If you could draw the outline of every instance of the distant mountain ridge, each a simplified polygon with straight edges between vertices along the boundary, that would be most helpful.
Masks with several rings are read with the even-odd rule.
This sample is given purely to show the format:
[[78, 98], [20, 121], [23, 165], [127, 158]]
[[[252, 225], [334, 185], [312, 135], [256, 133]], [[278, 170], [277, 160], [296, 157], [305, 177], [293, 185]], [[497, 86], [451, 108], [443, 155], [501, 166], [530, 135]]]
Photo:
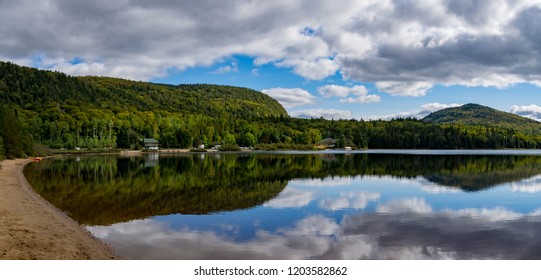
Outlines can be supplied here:
[[435, 124], [459, 124], [466, 125], [483, 126], [507, 129], [511, 129], [517, 131], [528, 134], [541, 133], [541, 123], [534, 120], [510, 113], [497, 110], [490, 107], [470, 103], [459, 107], [446, 108], [432, 113], [422, 119], [423, 122]]

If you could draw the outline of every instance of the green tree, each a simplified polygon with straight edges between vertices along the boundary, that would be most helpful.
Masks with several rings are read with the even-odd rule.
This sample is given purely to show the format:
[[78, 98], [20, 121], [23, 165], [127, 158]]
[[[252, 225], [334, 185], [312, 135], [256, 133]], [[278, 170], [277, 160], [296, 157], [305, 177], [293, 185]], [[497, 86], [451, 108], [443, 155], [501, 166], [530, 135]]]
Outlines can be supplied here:
[[5, 156], [4, 146], [3, 145], [3, 140], [1, 136], [0, 138], [0, 160], [3, 160]]
[[256, 144], [256, 138], [251, 132], [247, 132], [246, 134], [245, 132], [243, 139], [242, 144], [247, 147], [254, 147]]
[[302, 136], [304, 141], [304, 144], [315, 144], [321, 140], [322, 138], [321, 132], [317, 129], [311, 128], [305, 131], [304, 131]]
[[223, 139], [223, 144], [226, 145], [232, 145], [236, 144], [236, 139], [234, 135], [228, 132], [226, 132]]
[[1, 106], [0, 109], [0, 136], [3, 140], [3, 145], [5, 157], [10, 158], [23, 157], [27, 154], [31, 154], [33, 145], [29, 136], [24, 132], [23, 127], [16, 115], [16, 112], [12, 108]]
[[175, 135], [177, 140], [178, 146], [181, 148], [191, 148], [193, 145], [193, 138], [190, 134], [186, 129], [178, 129]]
[[346, 141], [347, 141], [344, 135], [343, 134], [339, 136], [336, 140], [335, 147], [338, 148], [344, 148], [346, 145]]

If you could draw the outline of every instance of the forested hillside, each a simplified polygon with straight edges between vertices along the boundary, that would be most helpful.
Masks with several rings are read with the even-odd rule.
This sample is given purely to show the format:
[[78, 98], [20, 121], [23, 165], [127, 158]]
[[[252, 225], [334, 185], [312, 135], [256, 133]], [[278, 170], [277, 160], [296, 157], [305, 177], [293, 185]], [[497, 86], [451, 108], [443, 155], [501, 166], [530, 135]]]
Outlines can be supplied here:
[[[45, 148], [128, 149], [141, 149], [143, 138], [157, 138], [162, 148], [191, 148], [200, 144], [211, 145], [235, 145], [268, 149], [312, 148], [320, 139], [331, 138], [336, 140], [336, 147], [399, 149], [442, 149], [541, 148], [541, 134], [532, 129], [527, 131], [517, 125], [517, 120], [511, 119], [512, 125], [490, 125], [500, 117], [480, 118], [480, 123], [454, 122], [430, 123], [413, 119], [400, 119], [389, 121], [335, 120], [290, 118], [279, 103], [265, 94], [245, 88], [211, 85], [165, 85], [99, 77], [73, 77], [60, 73], [18, 66], [11, 63], [0, 62], [0, 156], [9, 158], [42, 153]], [[524, 121], [525, 126], [536, 124]]]
[[[254, 90], [236, 87], [209, 85], [182, 85], [176, 86], [137, 82], [113, 78], [91, 77], [71, 77], [61, 73], [22, 67], [9, 63], [0, 62], [0, 101], [5, 111], [9, 113], [5, 125], [8, 126], [13, 114], [22, 124], [23, 131], [28, 132], [32, 142], [41, 143], [52, 148], [72, 148], [76, 147], [97, 148], [117, 147], [122, 148], [137, 148], [140, 144], [140, 139], [146, 137], [159, 138], [163, 147], [188, 147], [201, 143], [221, 142], [225, 137], [231, 142], [237, 142], [232, 133], [240, 125], [246, 132], [243, 136], [250, 138], [246, 144], [254, 144], [252, 135], [246, 133], [253, 130], [245, 125], [252, 119], [288, 117], [287, 113], [280, 104], [270, 97]], [[13, 153], [20, 154], [20, 150]]]
[[423, 121], [430, 123], [441, 124], [452, 124], [486, 126], [507, 129], [514, 129], [514, 130], [529, 134], [541, 134], [541, 123], [534, 120], [523, 117], [513, 114], [496, 110], [492, 108], [476, 104], [467, 104], [459, 107], [449, 108], [434, 112], [423, 118]]
[[132, 81], [114, 78], [96, 77], [71, 77], [62, 73], [38, 70], [33, 68], [22, 67], [9, 63], [0, 62], [0, 98], [3, 103], [20, 106], [24, 109], [39, 111], [45, 110], [49, 107], [58, 107], [69, 110], [74, 106], [87, 106], [109, 110], [116, 113], [127, 110], [164, 112], [179, 112], [189, 114], [202, 114], [250, 117], [287, 116], [286, 112], [280, 104], [268, 96], [259, 92], [245, 88], [210, 85], [180, 85], [176, 86]]

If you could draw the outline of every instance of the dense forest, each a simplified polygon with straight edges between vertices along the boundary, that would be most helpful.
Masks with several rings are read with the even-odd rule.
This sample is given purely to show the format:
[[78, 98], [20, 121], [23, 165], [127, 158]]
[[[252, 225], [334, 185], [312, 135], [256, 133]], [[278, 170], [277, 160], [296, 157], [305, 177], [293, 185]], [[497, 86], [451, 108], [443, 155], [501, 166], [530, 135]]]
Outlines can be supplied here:
[[481, 125], [490, 124], [490, 126], [505, 129], [513, 129], [528, 134], [541, 134], [541, 123], [534, 120], [530, 119], [510, 113], [499, 111], [489, 107], [476, 104], [467, 104], [462, 106], [449, 108], [434, 112], [422, 119], [425, 122], [439, 124], [451, 124], [474, 125], [480, 126]]
[[[277, 101], [262, 93], [245, 88], [211, 85], [166, 85], [99, 77], [73, 77], [60, 73], [18, 66], [11, 63], [0, 62], [0, 156], [9, 158], [45, 153], [48, 148], [57, 149], [142, 149], [142, 138], [157, 138], [162, 148], [190, 148], [202, 144], [206, 146], [223, 145], [254, 147], [265, 149], [288, 148], [311, 148], [322, 139], [331, 138], [336, 140], [335, 147], [398, 149], [477, 149], [522, 148], [541, 148], [541, 135], [533, 130], [525, 130], [518, 125], [521, 121], [514, 120], [512, 125], [491, 125], [490, 120], [481, 124], [456, 121], [439, 123], [412, 119], [401, 119], [383, 121], [305, 119], [291, 118]], [[486, 120], [499, 119], [493, 115], [485, 114]], [[527, 128], [536, 125], [528, 122]]]

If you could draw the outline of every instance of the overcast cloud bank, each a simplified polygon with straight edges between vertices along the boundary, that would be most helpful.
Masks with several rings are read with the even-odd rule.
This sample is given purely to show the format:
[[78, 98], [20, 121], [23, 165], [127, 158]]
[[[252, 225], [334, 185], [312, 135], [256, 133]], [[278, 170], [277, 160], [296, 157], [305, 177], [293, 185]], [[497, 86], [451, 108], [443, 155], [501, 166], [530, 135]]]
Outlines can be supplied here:
[[[76, 75], [103, 75], [144, 80], [166, 75], [168, 69], [184, 70], [190, 67], [206, 66], [235, 55], [253, 56], [256, 65], [271, 64], [292, 69], [294, 73], [308, 80], [319, 80], [339, 72], [346, 80], [374, 83], [379, 91], [402, 96], [423, 96], [435, 84], [449, 85], [506, 87], [518, 83], [530, 83], [541, 87], [541, 5], [539, 1], [527, 0], [468, 1], [442, 0], [437, 1], [381, 0], [294, 1], [280, 0], [254, 3], [250, 1], [141, 1], [137, 0], [109, 1], [68, 1], [54, 0], [38, 1], [0, 1], [1, 59], [65, 72]], [[343, 102], [378, 102], [377, 95], [362, 94], [343, 98]], [[234, 66], [221, 71], [235, 71]]]

